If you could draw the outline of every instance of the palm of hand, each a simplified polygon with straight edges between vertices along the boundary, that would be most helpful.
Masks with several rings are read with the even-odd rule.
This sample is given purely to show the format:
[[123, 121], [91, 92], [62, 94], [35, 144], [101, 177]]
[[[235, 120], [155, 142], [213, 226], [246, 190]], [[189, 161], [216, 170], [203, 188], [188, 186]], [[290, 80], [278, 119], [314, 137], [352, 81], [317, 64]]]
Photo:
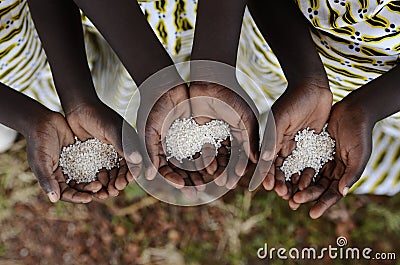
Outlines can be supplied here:
[[[76, 136], [81, 140], [86, 140], [90, 138], [96, 138], [105, 143], [113, 145], [114, 147], [121, 157], [123, 157], [122, 138], [122, 129], [123, 119], [114, 111], [102, 103], [98, 102], [93, 104], [82, 104], [66, 115], [69, 125]], [[113, 169], [109, 171], [101, 170], [98, 174], [98, 181], [91, 184], [92, 186], [101, 183], [101, 190], [97, 190], [95, 196], [104, 199], [110, 195], [115, 196], [129, 183], [139, 174], [141, 166], [141, 161], [137, 161], [137, 163], [129, 164], [131, 171], [127, 169], [128, 166], [124, 158], [120, 163], [119, 169]], [[131, 134], [134, 139], [133, 142], [138, 143], [136, 133], [132, 128]], [[131, 172], [134, 172], [135, 176], [133, 176]]]
[[319, 131], [323, 128], [327, 121], [329, 116], [332, 104], [332, 93], [326, 88], [313, 87], [309, 85], [303, 87], [299, 87], [292, 90], [289, 88], [276, 102], [272, 107], [277, 129], [277, 147], [278, 155], [285, 157], [289, 155], [293, 149], [293, 141], [294, 137], [298, 131], [308, 127], [317, 131]]
[[187, 100], [189, 97], [186, 85], [178, 85], [165, 93], [154, 103], [154, 98], [144, 92], [141, 96], [141, 101], [138, 112], [137, 124], [139, 135], [142, 140], [142, 148], [147, 151], [149, 157], [145, 159], [146, 172], [145, 173], [147, 179], [152, 180], [156, 175], [158, 170], [165, 178], [169, 180], [179, 188], [183, 187], [185, 184], [181, 171], [176, 170], [167, 162], [165, 153], [162, 144], [162, 130], [169, 127], [175, 119], [182, 118], [188, 118], [190, 115], [190, 106]]
[[334, 106], [329, 120], [328, 131], [336, 141], [336, 151], [334, 160], [325, 165], [321, 172], [320, 177], [316, 184], [308, 187], [304, 190], [295, 194], [293, 198], [294, 202], [299, 204], [318, 200], [310, 211], [311, 218], [318, 218], [328, 209], [345, 195], [350, 187], [359, 179], [367, 163], [371, 153], [372, 147], [372, 131], [373, 125], [368, 119], [364, 113], [354, 109], [343, 107], [343, 104], [339, 103]]
[[[291, 154], [295, 147], [294, 138], [297, 132], [308, 127], [317, 131], [321, 131], [328, 119], [332, 104], [332, 94], [327, 86], [323, 86], [313, 82], [306, 82], [294, 87], [289, 87], [280, 98], [276, 101], [272, 107], [273, 114], [276, 124], [276, 153], [280, 157], [284, 158]], [[283, 173], [278, 169], [282, 160], [276, 160], [271, 156], [265, 160], [273, 160], [274, 162], [264, 181], [264, 187], [268, 190], [275, 189], [279, 196], [289, 199], [295, 188], [291, 183], [285, 182], [285, 178]], [[297, 184], [303, 189], [309, 185], [314, 174], [312, 170], [303, 171], [303, 176], [299, 179], [294, 178], [297, 186]]]
[[[228, 188], [233, 188], [239, 179], [246, 171], [249, 159], [256, 164], [258, 157], [259, 134], [258, 127], [258, 122], [256, 117], [251, 108], [241, 96], [231, 90], [219, 84], [200, 82], [195, 82], [190, 85], [189, 90], [191, 101], [192, 113], [198, 123], [203, 124], [207, 122], [211, 119], [217, 119], [225, 121], [230, 125], [232, 137], [231, 142], [231, 156], [234, 160], [232, 164], [236, 165], [234, 169], [230, 169], [227, 173], [227, 176], [224, 175], [222, 179], [216, 180], [217, 184], [222, 185], [226, 184]], [[215, 169], [211, 170], [207, 169], [208, 173], [213, 173], [217, 172], [216, 176], [222, 172], [226, 165], [226, 159], [220, 160], [218, 158], [209, 165]], [[245, 98], [247, 96], [239, 85], [235, 90]]]
[[85, 140], [93, 137], [109, 144], [113, 144], [116, 149], [120, 152], [121, 151], [121, 142], [119, 134], [120, 134], [122, 123], [122, 118], [112, 110], [106, 106], [100, 103], [90, 105], [84, 104], [80, 105], [72, 111], [66, 114], [66, 117], [71, 128], [77, 137], [83, 140]]
[[[92, 195], [84, 191], [80, 191], [74, 188], [69, 187], [65, 182], [66, 176], [64, 176], [60, 167], [59, 166], [59, 158], [62, 147], [72, 144], [74, 141], [72, 131], [61, 114], [53, 113], [40, 122], [32, 129], [30, 134], [27, 138], [27, 153], [30, 166], [34, 173], [37, 177], [42, 188], [48, 195], [51, 201], [55, 202], [60, 199], [66, 201], [78, 203], [86, 203], [92, 200]], [[92, 186], [87, 188], [92, 189], [96, 187]]]

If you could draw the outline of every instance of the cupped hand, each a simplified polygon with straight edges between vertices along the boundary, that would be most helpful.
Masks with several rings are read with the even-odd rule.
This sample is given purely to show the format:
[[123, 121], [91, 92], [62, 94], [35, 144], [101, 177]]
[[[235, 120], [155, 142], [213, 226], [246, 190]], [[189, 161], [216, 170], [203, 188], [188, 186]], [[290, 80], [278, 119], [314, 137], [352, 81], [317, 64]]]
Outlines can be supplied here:
[[138, 132], [143, 144], [143, 149], [148, 153], [148, 159], [145, 155], [145, 176], [149, 181], [155, 178], [157, 171], [177, 188], [183, 188], [185, 185], [185, 178], [187, 178], [187, 173], [175, 167], [167, 160], [162, 143], [162, 130], [170, 127], [175, 119], [188, 118], [191, 112], [190, 105], [188, 101], [189, 96], [187, 87], [184, 83], [174, 87], [165, 92], [160, 96], [153, 91], [144, 90], [141, 94], [141, 101], [138, 112], [137, 122]]
[[[95, 184], [86, 185], [82, 186], [83, 190], [80, 190], [70, 186], [65, 183], [66, 177], [59, 166], [59, 158], [62, 147], [72, 144], [74, 140], [73, 134], [65, 119], [61, 114], [53, 112], [49, 112], [38, 120], [33, 122], [28, 134], [26, 138], [27, 142], [27, 153], [29, 164], [33, 172], [38, 179], [41, 187], [45, 191], [52, 202], [56, 202], [60, 200], [76, 203], [89, 203], [92, 199], [92, 191], [97, 191], [102, 187]], [[84, 190], [91, 191], [91, 192], [82, 191]]]
[[[115, 168], [108, 171], [104, 169], [98, 173], [98, 181], [104, 187], [93, 196], [103, 199], [107, 198], [109, 195], [113, 196], [117, 196], [120, 190], [122, 190], [140, 174], [142, 163], [142, 157], [139, 151], [139, 143], [137, 134], [133, 128], [128, 129], [131, 141], [129, 154], [125, 158], [122, 145], [122, 134], [123, 118], [99, 100], [93, 103], [83, 103], [66, 113], [66, 119], [74, 134], [82, 141], [92, 138], [96, 138], [105, 143], [113, 145], [120, 157], [122, 157], [119, 168]], [[85, 189], [81, 184], [77, 188]]]
[[[261, 149], [260, 172], [266, 176], [262, 184], [266, 190], [275, 190], [277, 194], [285, 199], [289, 199], [296, 186], [303, 189], [310, 185], [314, 174], [313, 170], [308, 169], [304, 170], [301, 178], [294, 177], [295, 185], [289, 182], [286, 182], [284, 174], [279, 168], [282, 160], [292, 153], [295, 147], [295, 143], [294, 139], [297, 132], [306, 128], [314, 129], [316, 132], [320, 132], [328, 120], [332, 104], [332, 95], [326, 80], [320, 81], [316, 79], [305, 79], [295, 84], [291, 84], [272, 106], [272, 112], [274, 117], [276, 132], [276, 144], [275, 148], [270, 148], [270, 144], [266, 142], [269, 138], [265, 136]], [[272, 167], [270, 165], [272, 160]], [[276, 163], [280, 160], [279, 164]]]
[[372, 132], [374, 125], [366, 111], [356, 105], [344, 100], [334, 105], [329, 121], [328, 130], [332, 138], [336, 140], [335, 154], [335, 158], [323, 167], [318, 181], [314, 184], [295, 194], [291, 200], [296, 204], [300, 204], [318, 200], [311, 209], [309, 214], [311, 218], [319, 218], [328, 209], [344, 196], [345, 196], [353, 185], [361, 176], [366, 166], [371, 154], [372, 148]]
[[[232, 137], [229, 141], [225, 141], [217, 157], [213, 158], [212, 162], [206, 161], [209, 158], [204, 154], [208, 154], [215, 156], [215, 150], [209, 150], [209, 152], [202, 152], [205, 160], [203, 166], [206, 166], [206, 173], [213, 176], [217, 185], [233, 188], [241, 177], [245, 174], [249, 164], [249, 159], [252, 163], [256, 163], [258, 159], [259, 139], [258, 121], [256, 115], [252, 110], [256, 111], [255, 106], [249, 106], [247, 103], [253, 104], [251, 100], [244, 100], [247, 95], [243, 90], [238, 83], [231, 89], [215, 83], [197, 81], [190, 84], [189, 91], [191, 102], [192, 114], [198, 124], [203, 124], [213, 119], [223, 120], [230, 125], [231, 133]], [[228, 155], [225, 151], [230, 149], [230, 159], [233, 159], [232, 163], [235, 167], [226, 171], [227, 162], [225, 157]]]

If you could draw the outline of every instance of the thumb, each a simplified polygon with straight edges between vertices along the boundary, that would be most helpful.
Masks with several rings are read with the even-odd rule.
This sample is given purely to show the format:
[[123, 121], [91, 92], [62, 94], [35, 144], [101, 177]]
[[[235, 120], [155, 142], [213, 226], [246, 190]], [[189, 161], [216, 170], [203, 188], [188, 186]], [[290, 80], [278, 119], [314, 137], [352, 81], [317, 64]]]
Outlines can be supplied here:
[[[264, 133], [261, 148], [261, 159], [264, 161], [271, 161], [275, 160], [276, 154], [278, 149], [279, 151], [280, 150], [280, 146], [279, 149], [278, 148], [277, 143], [281, 143], [282, 141], [282, 134], [278, 134], [274, 116], [271, 109], [270, 111], [269, 109], [266, 120]], [[280, 136], [279, 138], [277, 137]]]
[[340, 180], [338, 188], [340, 193], [345, 197], [348, 193], [350, 189], [360, 178], [362, 174], [365, 167], [366, 166], [362, 163], [358, 163], [357, 165], [346, 167], [345, 171]]
[[37, 176], [39, 183], [41, 187], [46, 193], [50, 201], [54, 203], [58, 201], [60, 198], [60, 190], [58, 182], [54, 174], [50, 175], [39, 175]]
[[58, 164], [53, 165], [51, 161], [48, 156], [43, 156], [43, 154], [38, 154], [37, 150], [33, 146], [33, 153], [31, 146], [28, 144], [27, 152], [28, 156], [28, 161], [31, 168], [34, 174], [37, 178], [41, 188], [45, 191], [51, 202], [56, 203], [60, 198], [60, 191], [59, 184], [57, 180], [57, 173], [62, 174], [61, 168], [58, 167]]
[[140, 141], [137, 133], [133, 127], [127, 122], [124, 120], [122, 131], [123, 150], [124, 156], [127, 162], [137, 165], [142, 163], [142, 158], [140, 145]]

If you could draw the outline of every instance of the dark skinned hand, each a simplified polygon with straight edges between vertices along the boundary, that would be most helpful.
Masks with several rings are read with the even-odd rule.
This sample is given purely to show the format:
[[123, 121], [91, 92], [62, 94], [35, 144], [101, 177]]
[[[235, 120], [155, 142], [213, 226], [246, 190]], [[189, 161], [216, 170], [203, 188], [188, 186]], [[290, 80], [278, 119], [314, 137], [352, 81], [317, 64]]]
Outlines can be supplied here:
[[[102, 169], [98, 174], [98, 180], [91, 184], [98, 183], [102, 187], [96, 192], [94, 196], [105, 200], [109, 195], [113, 196], [117, 196], [120, 190], [122, 190], [140, 174], [142, 162], [142, 157], [138, 151], [139, 142], [137, 138], [137, 134], [132, 127], [129, 133], [132, 141], [130, 153], [128, 157], [124, 157], [122, 145], [122, 128], [123, 120], [121, 116], [98, 100], [94, 103], [82, 103], [66, 114], [66, 118], [70, 127], [76, 136], [82, 141], [92, 138], [96, 138], [105, 143], [113, 145], [119, 155], [124, 158], [120, 163], [120, 167], [109, 170]], [[80, 185], [75, 186], [79, 189], [86, 190]]]
[[[231, 141], [225, 141], [222, 150], [221, 148], [219, 154], [216, 158], [214, 148], [205, 146], [202, 151], [203, 155], [203, 167], [206, 167], [205, 173], [214, 177], [217, 185], [224, 186], [230, 189], [234, 188], [239, 180], [246, 172], [249, 160], [253, 163], [257, 163], [258, 157], [259, 135], [257, 119], [251, 108], [244, 99], [232, 90], [218, 84], [206, 82], [194, 82], [190, 84], [189, 91], [191, 102], [192, 113], [195, 118], [197, 123], [203, 124], [213, 119], [223, 120], [230, 125], [232, 137]], [[226, 158], [228, 154], [226, 151], [230, 145], [230, 149], [232, 162], [235, 168], [224, 172], [228, 162]], [[238, 83], [234, 89], [245, 94]]]
[[[145, 91], [141, 92], [141, 101], [138, 112], [137, 124], [139, 135], [144, 143], [146, 149], [149, 156], [150, 162], [145, 157], [145, 176], [149, 181], [155, 178], [157, 171], [174, 186], [180, 189], [185, 186], [185, 178], [187, 178], [187, 174], [167, 161], [162, 142], [163, 130], [168, 129], [175, 119], [182, 118], [186, 118], [190, 117], [190, 106], [188, 101], [184, 101], [189, 98], [187, 86], [183, 84], [175, 87], [167, 91], [157, 100], [156, 96], [151, 92]], [[156, 102], [155, 105], [151, 103]], [[146, 116], [148, 112], [148, 118]]]
[[353, 104], [348, 104], [345, 100], [334, 105], [329, 121], [328, 130], [331, 136], [336, 142], [335, 158], [324, 166], [320, 173], [320, 176], [316, 183], [297, 193], [292, 198], [290, 203], [292, 208], [297, 208], [300, 204], [313, 201], [317, 201], [312, 207], [310, 211], [310, 217], [315, 219], [321, 216], [333, 205], [344, 196], [345, 196], [351, 187], [360, 177], [366, 166], [372, 151], [372, 131], [374, 124], [367, 113]]
[[[274, 116], [276, 127], [276, 149], [271, 152], [271, 148], [267, 148], [268, 144], [264, 141], [261, 150], [260, 173], [266, 176], [262, 184], [266, 190], [275, 190], [277, 194], [285, 199], [289, 199], [295, 189], [291, 182], [286, 182], [284, 174], [279, 168], [284, 158], [291, 154], [295, 147], [295, 143], [294, 138], [298, 131], [302, 130], [308, 127], [318, 132], [322, 130], [328, 119], [332, 104], [332, 94], [329, 89], [328, 82], [324, 79], [320, 80], [313, 78], [306, 78], [296, 84], [291, 84], [272, 106], [272, 111]], [[311, 169], [305, 169], [301, 176], [293, 176], [292, 178], [295, 185], [301, 190], [310, 185], [314, 171]], [[265, 136], [263, 140], [269, 140]], [[272, 166], [269, 166], [272, 160]]]
[[26, 136], [27, 144], [27, 154], [30, 167], [39, 181], [39, 183], [52, 202], [56, 202], [60, 199], [66, 201], [76, 203], [89, 203], [92, 199], [92, 192], [96, 192], [102, 187], [95, 183], [81, 185], [80, 190], [70, 186], [65, 183], [66, 177], [59, 166], [59, 158], [62, 147], [72, 144], [74, 140], [73, 134], [65, 119], [61, 114], [53, 112], [49, 112], [39, 120], [31, 123], [33, 124]]

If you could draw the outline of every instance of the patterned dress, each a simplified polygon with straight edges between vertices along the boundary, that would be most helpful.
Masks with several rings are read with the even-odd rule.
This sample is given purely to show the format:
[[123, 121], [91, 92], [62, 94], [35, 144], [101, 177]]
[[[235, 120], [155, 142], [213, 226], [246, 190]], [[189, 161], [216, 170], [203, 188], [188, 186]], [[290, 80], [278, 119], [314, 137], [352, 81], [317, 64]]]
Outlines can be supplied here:
[[[311, 33], [326, 70], [335, 102], [339, 101], [349, 93], [386, 72], [398, 64], [400, 49], [400, 1], [379, 0], [296, 0], [297, 4], [312, 26]], [[38, 100], [53, 109], [60, 110], [59, 101], [54, 91], [51, 74], [30, 16], [25, 0], [2, 0], [0, 4], [0, 81]], [[242, 85], [255, 102], [261, 113], [266, 112], [265, 95], [270, 105], [285, 90], [287, 83], [277, 59], [255, 25], [247, 9], [244, 18], [239, 50], [237, 67], [251, 78], [255, 83], [239, 80]], [[360, 180], [352, 190], [356, 193], [368, 193], [392, 195], [400, 191], [400, 115], [396, 114], [376, 124], [373, 136], [374, 144], [372, 156]], [[175, 62], [187, 61], [191, 51], [196, 14], [197, 0], [151, 0], [139, 2], [145, 15], [162, 43]], [[96, 88], [101, 98], [122, 115], [128, 102], [137, 89], [133, 81], [110, 48], [87, 18], [83, 17], [87, 52]], [[139, 105], [139, 99], [134, 96], [134, 103]]]

